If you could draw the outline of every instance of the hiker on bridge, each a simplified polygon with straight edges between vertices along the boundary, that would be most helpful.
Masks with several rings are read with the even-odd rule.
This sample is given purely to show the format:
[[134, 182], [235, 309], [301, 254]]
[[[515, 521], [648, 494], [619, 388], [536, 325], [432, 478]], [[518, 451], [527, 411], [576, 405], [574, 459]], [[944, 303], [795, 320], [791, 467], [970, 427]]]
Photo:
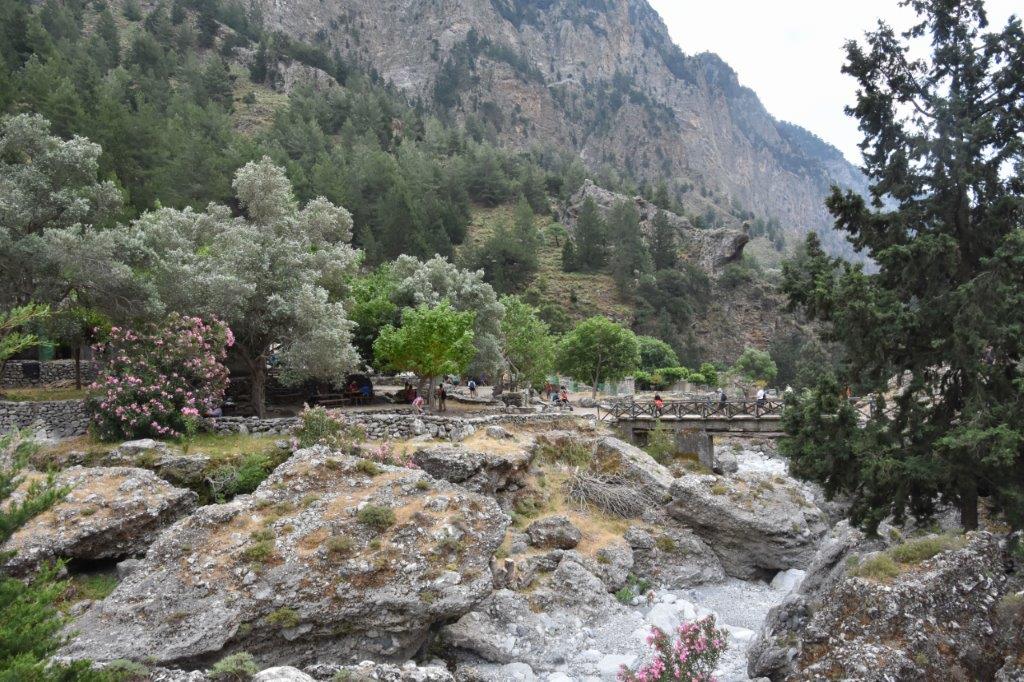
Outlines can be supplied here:
[[767, 392], [765, 388], [761, 388], [757, 391], [756, 398], [756, 406], [758, 413], [764, 408], [767, 396]]
[[718, 400], [720, 408], [724, 408], [727, 402], [727, 395], [723, 387], [719, 387], [718, 392]]
[[660, 395], [656, 393], [653, 400], [655, 409], [656, 416], [661, 417], [664, 411], [664, 401]]

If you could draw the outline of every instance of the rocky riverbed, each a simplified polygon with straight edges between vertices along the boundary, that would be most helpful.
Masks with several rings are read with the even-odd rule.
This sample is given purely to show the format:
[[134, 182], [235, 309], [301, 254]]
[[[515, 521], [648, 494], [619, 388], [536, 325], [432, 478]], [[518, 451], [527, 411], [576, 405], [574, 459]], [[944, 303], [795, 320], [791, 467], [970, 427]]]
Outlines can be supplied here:
[[[57, 508], [20, 531], [7, 549], [20, 550], [7, 572], [29, 570], [36, 561], [59, 557], [87, 561], [118, 561], [119, 585], [102, 600], [77, 604], [61, 659], [89, 659], [103, 667], [128, 658], [150, 667], [151, 680], [203, 682], [240, 663], [261, 682], [356, 679], [407, 680], [526, 680], [599, 682], [649, 661], [651, 627], [671, 632], [682, 623], [713, 615], [728, 642], [715, 674], [723, 681], [828, 677], [837, 670], [856, 680], [877, 667], [894, 679], [926, 679], [942, 666], [998, 681], [1020, 679], [1021, 660], [1013, 656], [1024, 620], [1020, 575], [1006, 539], [989, 534], [921, 536], [921, 530], [884, 526], [884, 538], [867, 538], [842, 521], [843, 505], [825, 501], [819, 489], [793, 479], [771, 440], [718, 442], [719, 475], [685, 459], [659, 462], [592, 422], [521, 421], [467, 428], [458, 440], [421, 433], [401, 443], [364, 445], [342, 453], [322, 446], [292, 451], [252, 493], [197, 508], [194, 492], [176, 487], [193, 459], [202, 471], [210, 457], [144, 441], [124, 445], [89, 466], [73, 466], [58, 475], [73, 491]], [[968, 648], [953, 656], [947, 643], [967, 638]], [[895, 567], [884, 576], [868, 569], [887, 560]], [[912, 623], [929, 622], [927, 637]], [[935, 591], [959, 596], [939, 600]]]

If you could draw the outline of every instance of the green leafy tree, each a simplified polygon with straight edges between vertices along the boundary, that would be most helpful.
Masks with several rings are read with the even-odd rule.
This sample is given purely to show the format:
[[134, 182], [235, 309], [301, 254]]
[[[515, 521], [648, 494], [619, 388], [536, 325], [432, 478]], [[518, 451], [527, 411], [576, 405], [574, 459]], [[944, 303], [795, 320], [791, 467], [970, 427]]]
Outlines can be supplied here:
[[731, 369], [733, 373], [750, 381], [762, 384], [768, 383], [775, 379], [778, 372], [778, 368], [768, 352], [747, 347], [735, 362]]
[[660, 339], [649, 336], [637, 336], [639, 346], [640, 362], [639, 368], [646, 371], [651, 371], [662, 368], [679, 366], [679, 361], [677, 355], [670, 345]]
[[[1024, 28], [1014, 17], [1001, 29], [989, 30], [982, 1], [913, 0], [920, 21], [902, 36], [883, 23], [864, 43], [848, 42], [845, 72], [858, 80], [858, 99], [849, 112], [859, 119], [872, 200], [834, 189], [827, 203], [839, 229], [877, 265], [877, 273], [829, 258], [812, 238], [801, 256], [784, 270], [784, 287], [792, 304], [824, 324], [828, 338], [841, 344], [845, 352], [836, 378], [825, 376], [809, 394], [795, 397], [787, 410], [785, 449], [797, 472], [823, 482], [827, 491], [852, 496], [855, 520], [873, 530], [887, 515], [928, 517], [939, 501], [957, 505], [964, 528], [976, 528], [981, 495], [1016, 528], [1024, 527], [1024, 403], [1019, 369], [1024, 355], [1024, 279], [1024, 146], [1020, 143], [1024, 122]], [[851, 428], [851, 406], [833, 397], [848, 387], [872, 396], [876, 408], [861, 428]], [[908, 45], [918, 39], [930, 42], [931, 56], [913, 60]], [[889, 401], [881, 400], [894, 376], [901, 384]]]
[[352, 301], [349, 314], [351, 320], [356, 325], [353, 334], [353, 343], [365, 362], [372, 365], [376, 364], [373, 354], [373, 344], [384, 327], [388, 325], [396, 326], [400, 324], [401, 312], [399, 307], [392, 299], [397, 283], [394, 273], [387, 263], [366, 274], [354, 278], [350, 288]]
[[636, 335], [631, 331], [603, 316], [595, 316], [581, 322], [561, 339], [558, 351], [557, 364], [561, 371], [579, 381], [592, 385], [592, 397], [596, 398], [598, 385], [604, 382], [620, 379], [637, 369], [640, 363], [639, 346]]
[[385, 326], [374, 344], [374, 356], [382, 369], [413, 372], [429, 383], [428, 395], [430, 403], [434, 401], [434, 380], [449, 374], [460, 374], [465, 371], [476, 352], [473, 343], [474, 312], [457, 312], [448, 301], [444, 300], [432, 307], [425, 304], [403, 310], [401, 327]]
[[4, 367], [9, 359], [22, 351], [35, 346], [38, 342], [38, 338], [35, 334], [25, 331], [26, 326], [46, 320], [50, 313], [48, 306], [36, 304], [30, 304], [14, 308], [8, 311], [0, 311], [0, 374], [2, 374]]
[[522, 383], [537, 387], [542, 386], [554, 366], [556, 345], [548, 326], [539, 316], [537, 309], [514, 296], [506, 296], [501, 299], [505, 312], [502, 322], [502, 354], [511, 377], [512, 388], [516, 388]]
[[504, 315], [504, 310], [493, 288], [485, 282], [481, 271], [470, 271], [459, 268], [442, 257], [436, 257], [424, 262], [408, 256], [401, 256], [393, 264], [395, 277], [398, 281], [391, 299], [403, 308], [415, 307], [424, 304], [434, 306], [446, 299], [456, 311], [474, 313], [473, 342], [476, 349], [470, 369], [473, 373], [499, 376], [505, 369], [501, 351], [501, 322]]

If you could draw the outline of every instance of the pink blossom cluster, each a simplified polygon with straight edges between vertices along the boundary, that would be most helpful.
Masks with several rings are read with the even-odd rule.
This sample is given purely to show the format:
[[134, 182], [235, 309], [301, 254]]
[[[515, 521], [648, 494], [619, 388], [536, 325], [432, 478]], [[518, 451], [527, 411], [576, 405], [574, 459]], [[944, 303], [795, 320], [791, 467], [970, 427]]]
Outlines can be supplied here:
[[145, 437], [174, 438], [182, 436], [188, 428], [220, 403], [227, 385], [228, 372], [223, 363], [227, 348], [234, 340], [229, 327], [217, 320], [205, 321], [200, 318], [172, 314], [160, 325], [151, 324], [139, 329], [113, 327], [106, 342], [94, 347], [101, 362], [101, 373], [91, 388], [101, 392], [93, 407], [93, 423], [100, 437], [108, 439]]
[[393, 446], [389, 441], [385, 440], [377, 447], [364, 454], [366, 458], [382, 464], [403, 467], [411, 469], [419, 469], [418, 465], [414, 462], [412, 453], [400, 453], [395, 451]]
[[623, 665], [617, 678], [622, 682], [715, 682], [713, 672], [721, 655], [726, 648], [725, 633], [716, 627], [714, 616], [681, 624], [673, 638], [657, 627], [653, 627], [646, 641], [654, 650], [652, 660], [633, 672]]

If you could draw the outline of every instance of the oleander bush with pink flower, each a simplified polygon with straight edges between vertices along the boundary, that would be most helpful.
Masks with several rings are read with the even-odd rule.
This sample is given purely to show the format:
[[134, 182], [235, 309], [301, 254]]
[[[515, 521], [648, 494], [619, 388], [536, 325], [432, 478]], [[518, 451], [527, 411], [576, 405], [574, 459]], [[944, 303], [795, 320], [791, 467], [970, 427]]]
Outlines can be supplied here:
[[654, 650], [654, 658], [634, 671], [623, 666], [617, 678], [622, 682], [714, 682], [713, 673], [726, 646], [726, 632], [716, 627], [714, 616], [709, 616], [703, 619], [681, 624], [673, 637], [654, 626], [647, 640]]
[[97, 435], [104, 440], [147, 437], [170, 439], [193, 433], [201, 422], [203, 416], [220, 404], [228, 382], [228, 372], [223, 363], [228, 347], [233, 344], [233, 335], [223, 322], [173, 314], [160, 324], [149, 324], [137, 329], [113, 327], [106, 342], [95, 347], [101, 366], [99, 377], [91, 388], [100, 393], [92, 402], [92, 424]]

